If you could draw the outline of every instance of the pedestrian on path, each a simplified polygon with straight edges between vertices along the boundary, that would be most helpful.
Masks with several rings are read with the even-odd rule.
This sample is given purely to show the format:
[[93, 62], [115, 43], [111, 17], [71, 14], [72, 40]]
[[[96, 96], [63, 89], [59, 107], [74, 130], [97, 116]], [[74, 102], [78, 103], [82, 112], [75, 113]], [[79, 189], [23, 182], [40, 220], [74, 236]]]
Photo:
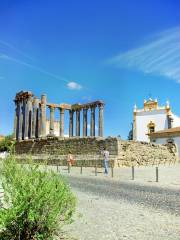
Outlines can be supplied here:
[[102, 153], [104, 158], [104, 167], [105, 171], [104, 172], [106, 176], [108, 174], [109, 166], [109, 152], [104, 146], [104, 149]]
[[75, 161], [73, 156], [70, 150], [69, 153], [67, 157], [67, 163], [68, 167], [71, 167], [72, 165]]

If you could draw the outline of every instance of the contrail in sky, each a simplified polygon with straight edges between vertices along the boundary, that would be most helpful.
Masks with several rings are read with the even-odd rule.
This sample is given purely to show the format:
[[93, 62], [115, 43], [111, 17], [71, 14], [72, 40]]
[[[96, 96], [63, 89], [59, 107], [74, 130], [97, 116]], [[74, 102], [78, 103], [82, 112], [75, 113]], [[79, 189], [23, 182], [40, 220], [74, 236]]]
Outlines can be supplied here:
[[7, 42], [0, 40], [0, 45], [3, 45], [13, 50], [24, 57], [34, 61], [34, 59], [23, 52], [22, 51], [11, 44]]
[[34, 65], [28, 63], [24, 61], [11, 57], [5, 54], [0, 54], [0, 59], [4, 59], [5, 60], [14, 62], [25, 66], [40, 72], [44, 74], [57, 79], [63, 81], [67, 83], [68, 83], [70, 82], [66, 79], [58, 76], [52, 73], [45, 70]]
[[[0, 53], [0, 59], [7, 60], [5, 61], [10, 61], [15, 63], [20, 64], [27, 67], [35, 70], [41, 72], [41, 73], [49, 76], [55, 79], [62, 81], [66, 83], [66, 87], [69, 89], [74, 90], [80, 90], [83, 88], [89, 90], [85, 87], [83, 87], [78, 83], [74, 81], [70, 81], [67, 79], [63, 77], [58, 76], [54, 74], [51, 72], [47, 71], [42, 68], [35, 65], [27, 62], [23, 60], [17, 59], [19, 58], [12, 57], [8, 54], [6, 54]], [[0, 45], [3, 45], [13, 50], [17, 53], [25, 58], [30, 59], [28, 60], [34, 61], [34, 59], [23, 52], [22, 51], [11, 44], [7, 42], [0, 40]]]
[[25, 66], [38, 71], [44, 74], [57, 79], [63, 81], [67, 83], [68, 83], [70, 82], [66, 79], [58, 76], [50, 72], [46, 71], [45, 70], [34, 65], [28, 63], [24, 61], [14, 58], [4, 54], [0, 54], [0, 58], [6, 60], [14, 62]]
[[160, 32], [158, 35], [154, 36], [152, 40], [148, 43], [136, 48], [129, 50], [114, 57], [107, 62], [120, 68], [129, 68], [138, 70], [143, 72], [147, 74], [152, 74], [166, 77], [170, 79], [174, 80], [178, 83], [180, 83], [180, 26], [175, 28], [169, 29], [165, 31]]

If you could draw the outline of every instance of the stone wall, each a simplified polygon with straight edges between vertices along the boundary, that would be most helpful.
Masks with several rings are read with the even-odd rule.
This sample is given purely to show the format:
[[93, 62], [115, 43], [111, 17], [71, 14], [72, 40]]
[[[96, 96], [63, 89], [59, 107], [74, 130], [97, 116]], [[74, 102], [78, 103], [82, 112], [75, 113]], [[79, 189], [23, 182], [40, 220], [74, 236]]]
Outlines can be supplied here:
[[92, 137], [78, 138], [79, 137], [65, 138], [49, 137], [42, 139], [32, 139], [24, 141], [17, 142], [15, 146], [15, 150], [18, 158], [23, 159], [27, 159], [27, 154], [32, 156], [33, 159], [37, 161], [46, 161], [50, 164], [55, 164], [66, 165], [67, 155], [70, 151], [73, 154], [76, 161], [77, 166], [83, 165], [88, 166], [95, 166], [95, 164], [102, 167], [102, 162], [103, 158], [101, 152], [105, 146], [110, 153], [110, 159], [114, 164], [116, 166], [148, 165], [177, 161], [176, 160], [176, 149], [174, 145], [158, 145], [149, 143], [130, 141], [124, 141], [117, 138], [99, 138]]
[[147, 165], [162, 164], [169, 163], [173, 163], [178, 160], [177, 150], [176, 146], [171, 144], [167, 145], [160, 145], [152, 143], [141, 142], [133, 141], [118, 141], [118, 154], [117, 165], [122, 166], [122, 165], [126, 166]]

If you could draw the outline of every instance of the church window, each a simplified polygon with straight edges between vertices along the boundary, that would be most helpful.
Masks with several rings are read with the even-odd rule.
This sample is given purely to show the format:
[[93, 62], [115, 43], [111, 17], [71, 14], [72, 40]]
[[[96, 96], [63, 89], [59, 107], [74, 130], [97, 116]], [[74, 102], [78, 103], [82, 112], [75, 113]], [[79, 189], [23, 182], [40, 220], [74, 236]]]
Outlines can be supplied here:
[[155, 129], [154, 130], [154, 126], [153, 126], [149, 128], [149, 132], [152, 133], [153, 133]]
[[147, 125], [148, 129], [148, 133], [152, 133], [155, 132], [155, 125], [151, 120], [150, 123]]

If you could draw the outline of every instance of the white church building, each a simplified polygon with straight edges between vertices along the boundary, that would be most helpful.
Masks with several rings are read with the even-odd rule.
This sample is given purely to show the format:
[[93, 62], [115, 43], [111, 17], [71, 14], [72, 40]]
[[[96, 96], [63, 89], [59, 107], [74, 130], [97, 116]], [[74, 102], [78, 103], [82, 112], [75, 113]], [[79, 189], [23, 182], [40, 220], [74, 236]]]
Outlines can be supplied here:
[[167, 101], [165, 106], [159, 106], [157, 100], [152, 100], [151, 97], [148, 101], [144, 100], [144, 107], [140, 110], [135, 104], [134, 108], [133, 117], [133, 140], [138, 141], [150, 142], [154, 142], [158, 144], [165, 144], [168, 142], [172, 142], [176, 144], [179, 150], [178, 151], [180, 155], [180, 118], [174, 114], [172, 113], [170, 105], [168, 101]]

